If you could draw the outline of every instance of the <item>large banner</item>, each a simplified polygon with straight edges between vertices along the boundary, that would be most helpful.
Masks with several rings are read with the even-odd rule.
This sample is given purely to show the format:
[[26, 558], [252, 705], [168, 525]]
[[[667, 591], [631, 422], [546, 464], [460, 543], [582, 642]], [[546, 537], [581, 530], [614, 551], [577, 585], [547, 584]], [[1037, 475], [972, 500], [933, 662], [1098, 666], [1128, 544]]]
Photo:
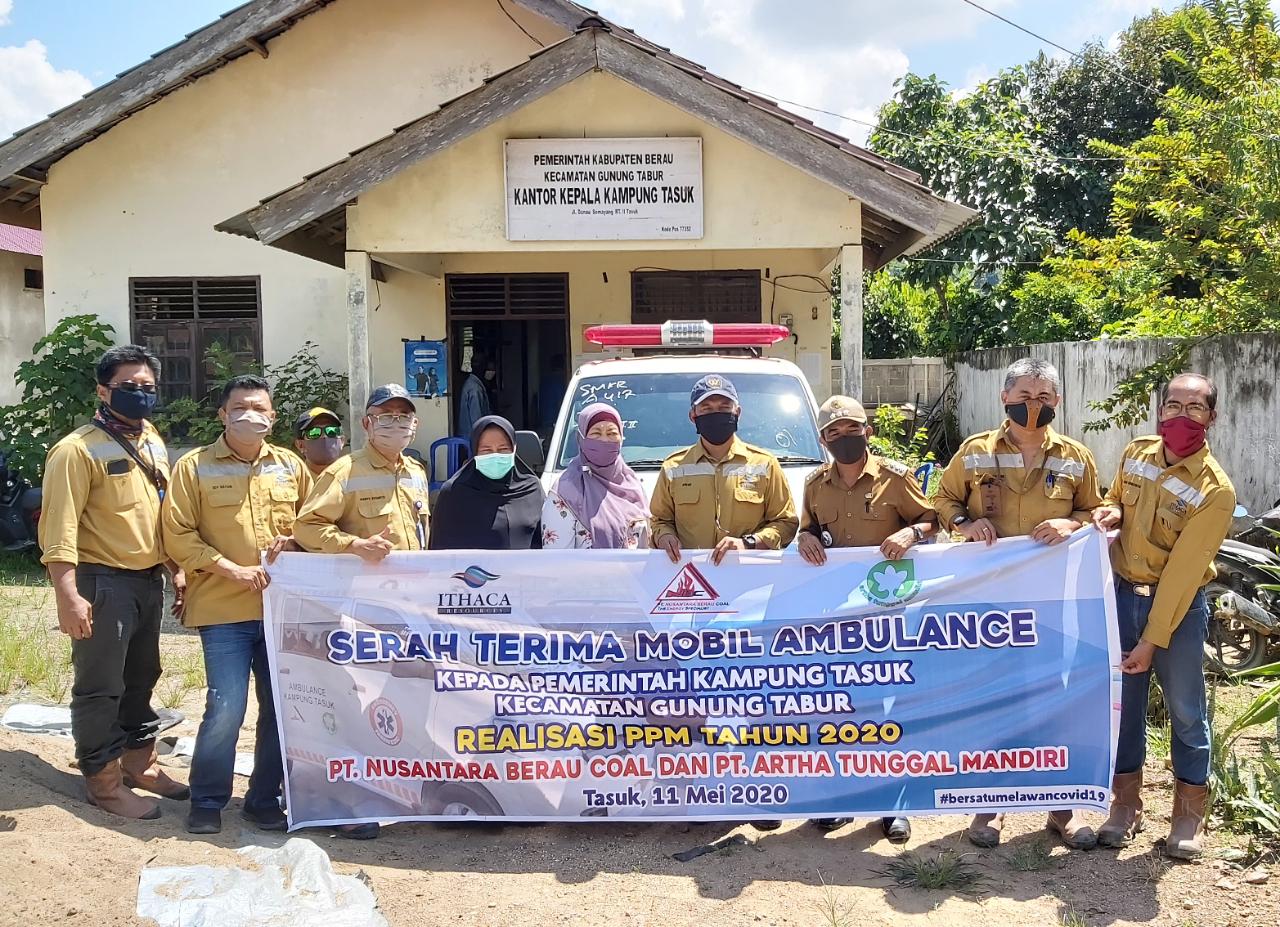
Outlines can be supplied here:
[[575, 551], [396, 553], [375, 568], [352, 556], [285, 554], [272, 569], [266, 611], [277, 709], [287, 767], [287, 807], [292, 827], [371, 820], [433, 820], [466, 815], [514, 820], [621, 818], [644, 820], [818, 817], [1106, 807], [1119, 717], [1118, 643], [1106, 538], [1087, 528], [1053, 549], [1024, 540], [918, 547], [907, 560], [886, 563], [874, 549], [832, 550], [824, 567], [806, 565], [794, 552], [745, 552], [715, 567], [701, 551], [674, 565], [663, 552]]

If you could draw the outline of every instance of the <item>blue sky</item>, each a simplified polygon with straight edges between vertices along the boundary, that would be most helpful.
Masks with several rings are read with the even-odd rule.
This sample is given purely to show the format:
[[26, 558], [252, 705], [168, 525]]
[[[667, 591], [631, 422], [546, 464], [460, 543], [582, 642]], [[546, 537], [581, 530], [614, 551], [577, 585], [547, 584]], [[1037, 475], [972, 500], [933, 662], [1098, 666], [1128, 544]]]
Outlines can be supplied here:
[[[750, 88], [866, 120], [892, 92], [893, 81], [907, 70], [938, 74], [957, 88], [970, 87], [1003, 67], [1025, 61], [1040, 50], [1039, 43], [958, 0], [596, 0], [604, 14]], [[0, 0], [0, 137], [37, 120], [233, 8], [235, 0]], [[1073, 49], [1093, 38], [1107, 39], [1138, 15], [1156, 6], [1173, 7], [1173, 0], [980, 0], [987, 6]], [[829, 117], [814, 118], [859, 140], [866, 127]]]

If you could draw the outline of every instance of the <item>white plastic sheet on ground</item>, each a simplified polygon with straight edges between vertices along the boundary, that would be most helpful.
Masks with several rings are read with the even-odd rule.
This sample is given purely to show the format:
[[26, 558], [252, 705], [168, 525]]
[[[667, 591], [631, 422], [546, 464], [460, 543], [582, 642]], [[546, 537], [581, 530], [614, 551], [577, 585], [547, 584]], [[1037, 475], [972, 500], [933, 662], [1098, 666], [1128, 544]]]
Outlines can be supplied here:
[[151, 918], [161, 927], [312, 927], [321, 922], [327, 927], [387, 927], [372, 890], [357, 877], [335, 874], [327, 854], [310, 840], [292, 837], [278, 850], [251, 845], [238, 851], [245, 859], [244, 867], [203, 865], [144, 869], [139, 877], [137, 916]]
[[63, 706], [49, 706], [20, 703], [9, 706], [0, 720], [0, 725], [20, 732], [52, 735], [71, 736], [71, 722], [70, 709]]
[[[195, 742], [195, 737], [187, 736], [168, 736], [157, 739], [157, 754], [161, 757], [183, 758], [187, 766], [194, 754]], [[236, 752], [233, 769], [234, 774], [246, 777], [251, 776], [254, 765], [254, 758], [253, 754], [242, 752]]]

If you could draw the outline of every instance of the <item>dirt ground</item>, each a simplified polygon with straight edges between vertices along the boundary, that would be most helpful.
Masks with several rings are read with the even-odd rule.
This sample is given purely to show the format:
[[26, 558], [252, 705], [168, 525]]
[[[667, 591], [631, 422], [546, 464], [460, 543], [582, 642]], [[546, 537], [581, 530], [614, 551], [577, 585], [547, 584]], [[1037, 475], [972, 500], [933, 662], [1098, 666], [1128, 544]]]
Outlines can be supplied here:
[[[299, 833], [319, 843], [340, 873], [365, 873], [391, 925], [613, 925], [667, 927], [718, 925], [821, 927], [835, 925], [1114, 925], [1141, 924], [1216, 927], [1275, 924], [1280, 917], [1280, 871], [1262, 885], [1244, 884], [1244, 873], [1221, 857], [1222, 851], [1245, 846], [1243, 839], [1214, 833], [1210, 858], [1198, 864], [1170, 864], [1153, 847], [1168, 829], [1172, 776], [1156, 761], [1147, 770], [1148, 831], [1128, 850], [1072, 853], [1050, 840], [1039, 814], [1010, 816], [1001, 848], [977, 851], [963, 839], [963, 817], [916, 818], [908, 849], [930, 856], [947, 849], [963, 855], [985, 877], [975, 894], [899, 887], [882, 870], [900, 851], [881, 840], [877, 822], [861, 820], [829, 835], [799, 821], [768, 834], [745, 827], [609, 823], [493, 828], [393, 825], [376, 841], [357, 844], [318, 830]], [[70, 739], [28, 735], [0, 728], [0, 899], [0, 924], [65, 923], [125, 925], [143, 922], [134, 915], [138, 874], [144, 867], [193, 864], [236, 865], [239, 846], [280, 846], [286, 836], [254, 831], [238, 817], [246, 779], [236, 777], [236, 798], [224, 814], [224, 833], [212, 838], [188, 836], [183, 828], [186, 804], [162, 801], [164, 817], [155, 823], [123, 822], [85, 804]], [[679, 863], [671, 855], [733, 832], [744, 834], [750, 844]], [[187, 661], [199, 650], [196, 637], [173, 626], [164, 636], [166, 660]], [[194, 735], [204, 693], [181, 690], [187, 720], [176, 732]], [[1036, 872], [1013, 868], [1039, 842], [1053, 851]], [[0, 696], [0, 710], [16, 700], [45, 700], [28, 693]], [[242, 731], [241, 750], [252, 750], [252, 717]]]

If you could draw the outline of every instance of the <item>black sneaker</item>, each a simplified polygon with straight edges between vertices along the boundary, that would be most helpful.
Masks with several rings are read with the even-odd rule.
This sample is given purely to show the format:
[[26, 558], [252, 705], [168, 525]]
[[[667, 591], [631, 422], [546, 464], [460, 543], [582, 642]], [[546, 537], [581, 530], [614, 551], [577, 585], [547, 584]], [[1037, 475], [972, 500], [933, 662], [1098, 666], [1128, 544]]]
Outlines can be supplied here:
[[759, 831], [765, 831], [765, 832], [778, 830], [781, 826], [781, 821], [774, 820], [770, 821], [767, 820], [763, 821], [756, 821], [750, 822], [752, 827]]
[[852, 822], [853, 818], [823, 818], [819, 819], [811, 819], [810, 823], [814, 826], [824, 831], [834, 831]]
[[192, 807], [189, 812], [186, 822], [186, 831], [191, 834], [208, 835], [221, 833], [221, 815], [220, 810]]
[[244, 807], [241, 812], [242, 817], [264, 831], [287, 831], [288, 823], [284, 812], [277, 807], [258, 810], [252, 810]]
[[911, 838], [911, 826], [907, 817], [886, 817], [881, 819], [881, 827], [884, 834], [890, 843], [899, 844], [905, 843]]
[[376, 839], [380, 834], [380, 824], [376, 821], [357, 824], [339, 825], [333, 830], [336, 836], [344, 839], [357, 840], [369, 840]]

